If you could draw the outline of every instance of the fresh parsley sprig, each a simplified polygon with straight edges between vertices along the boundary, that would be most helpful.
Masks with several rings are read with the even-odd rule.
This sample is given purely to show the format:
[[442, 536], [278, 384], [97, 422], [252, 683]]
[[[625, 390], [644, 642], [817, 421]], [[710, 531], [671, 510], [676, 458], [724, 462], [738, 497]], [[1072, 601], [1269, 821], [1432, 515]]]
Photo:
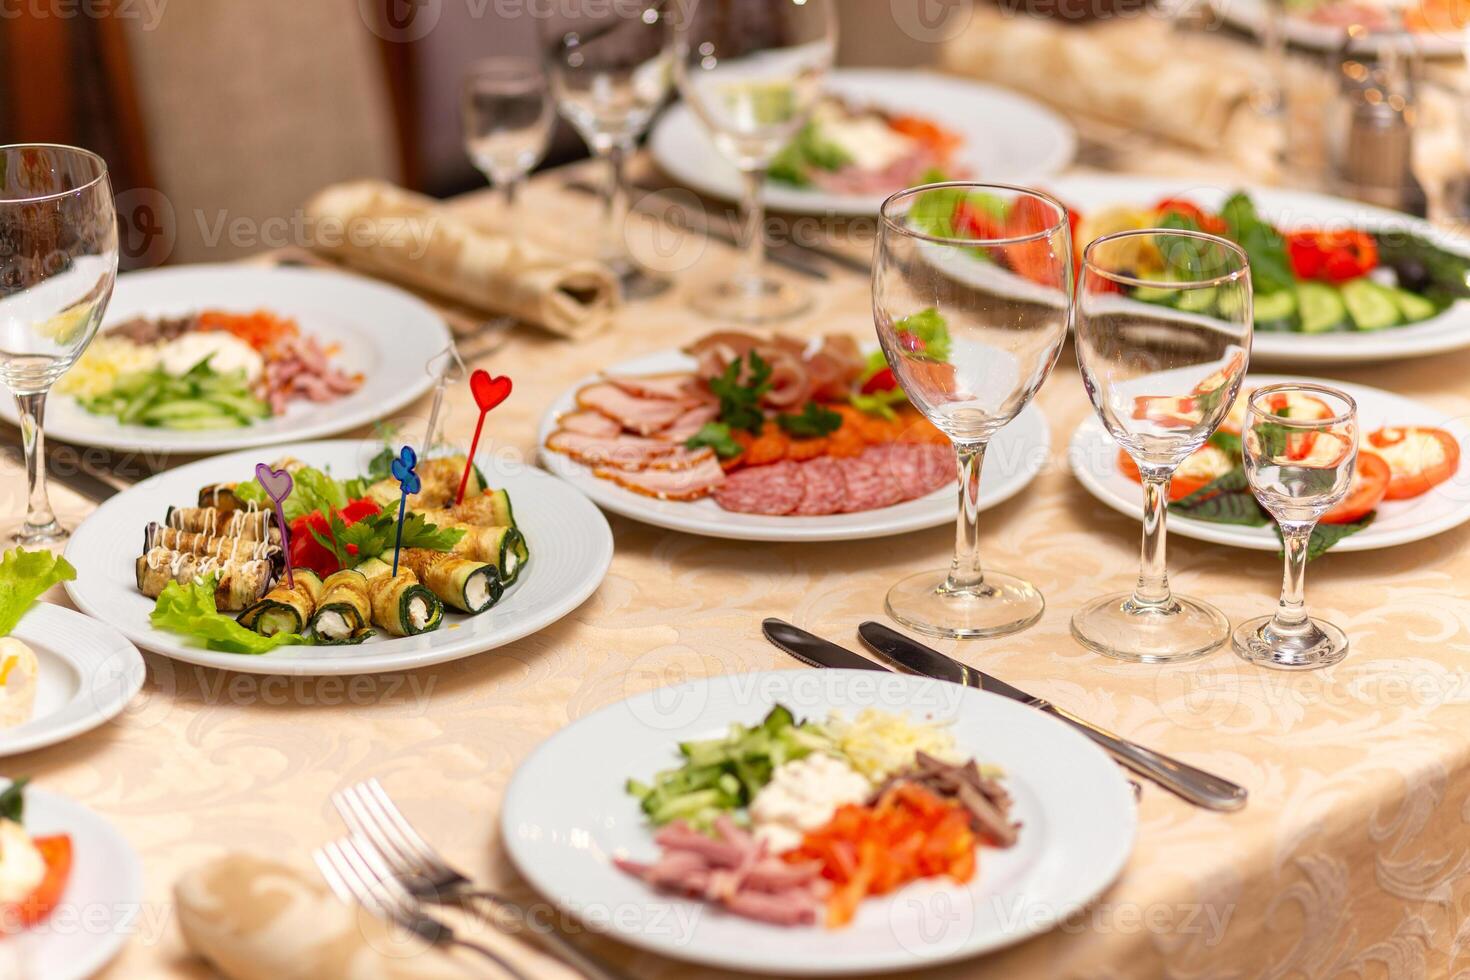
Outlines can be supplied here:
[[843, 418], [841, 414], [812, 401], [807, 403], [800, 414], [779, 414], [777, 420], [779, 425], [787, 434], [797, 438], [816, 438], [828, 435], [840, 428], [843, 423]]
[[720, 375], [709, 379], [710, 390], [720, 401], [720, 420], [732, 429], [741, 429], [758, 435], [766, 419], [760, 407], [760, 400], [771, 388], [772, 367], [756, 351], [751, 350], [745, 359], [734, 359]]
[[722, 458], [730, 458], [740, 455], [743, 451], [741, 444], [734, 439], [729, 425], [721, 422], [708, 422], [698, 432], [685, 441], [685, 446], [690, 449], [711, 448]]

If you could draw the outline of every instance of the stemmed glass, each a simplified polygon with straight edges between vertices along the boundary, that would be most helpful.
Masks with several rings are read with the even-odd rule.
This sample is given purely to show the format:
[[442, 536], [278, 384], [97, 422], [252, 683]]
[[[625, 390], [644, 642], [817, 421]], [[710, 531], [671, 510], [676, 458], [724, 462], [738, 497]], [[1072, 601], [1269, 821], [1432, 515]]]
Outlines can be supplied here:
[[71, 147], [39, 144], [0, 146], [0, 379], [17, 398], [28, 477], [27, 517], [11, 540], [27, 546], [54, 544], [68, 536], [55, 517], [47, 494], [43, 427], [46, 396], [54, 382], [71, 367], [95, 334], [113, 290], [118, 258], [118, 233], [112, 192], [105, 161], [91, 152]]
[[1117, 659], [1149, 663], [1177, 662], [1205, 655], [1229, 638], [1229, 622], [1212, 604], [1171, 592], [1165, 568], [1166, 510], [1174, 469], [1209, 439], [1229, 413], [1247, 369], [1252, 335], [1252, 294], [1247, 255], [1233, 242], [1197, 231], [1145, 229], [1100, 237], [1086, 247], [1075, 318], [1077, 355], [1086, 389], [1102, 424], [1138, 465], [1144, 488], [1144, 525], [1140, 575], [1135, 589], [1093, 599], [1074, 614], [1071, 633], [1086, 647]]
[[[1347, 496], [1358, 457], [1358, 427], [1355, 401], [1344, 392], [1319, 384], [1289, 383], [1263, 387], [1250, 394], [1242, 435], [1242, 449], [1247, 480], [1258, 501], [1278, 522], [1284, 544], [1285, 570], [1280, 600], [1275, 615], [1255, 618], [1239, 625], [1233, 635], [1233, 647], [1243, 659], [1269, 667], [1288, 669], [1311, 669], [1339, 662], [1348, 652], [1348, 639], [1338, 626], [1308, 617], [1305, 604], [1305, 573], [1310, 535], [1321, 516]], [[1297, 418], [1284, 407], [1298, 401], [1298, 397], [1314, 399], [1325, 407], [1325, 418]]]
[[472, 64], [462, 82], [462, 125], [466, 151], [474, 165], [503, 196], [503, 215], [507, 225], [513, 221], [517, 189], [522, 179], [544, 157], [552, 131], [554, 111], [543, 63], [533, 58], [508, 56], [489, 58]]
[[559, 31], [551, 40], [549, 59], [551, 83], [559, 112], [573, 125], [595, 155], [607, 163], [608, 177], [604, 192], [604, 210], [600, 257], [620, 278], [626, 295], [642, 299], [667, 289], [669, 281], [638, 266], [629, 252], [625, 235], [629, 203], [625, 162], [670, 88], [666, 17], [660, 1], [631, 13], [625, 4], [592, 5], [570, 30]]
[[765, 273], [763, 186], [771, 160], [804, 126], [821, 95], [821, 85], [835, 58], [837, 21], [836, 4], [827, 0], [688, 0], [674, 23], [674, 74], [681, 96], [708, 129], [719, 149], [742, 173], [744, 223], [741, 268], [734, 278], [698, 292], [692, 301], [697, 310], [717, 318], [749, 323], [768, 322], [793, 317], [811, 306], [810, 294]]
[[[980, 476], [989, 439], [1031, 401], [1053, 367], [1066, 336], [1072, 296], [1072, 265], [1068, 213], [1060, 203], [1046, 195], [1016, 186], [958, 182], [912, 188], [890, 196], [882, 205], [872, 281], [874, 319], [884, 355], [908, 399], [952, 440], [957, 456], [959, 499], [955, 553], [949, 570], [919, 573], [897, 582], [887, 594], [886, 611], [898, 622], [920, 632], [943, 637], [981, 637], [1001, 635], [1031, 626], [1042, 614], [1045, 602], [1036, 587], [1017, 577], [981, 568], [978, 529]], [[1002, 214], [1006, 217], [995, 223], [977, 217]]]

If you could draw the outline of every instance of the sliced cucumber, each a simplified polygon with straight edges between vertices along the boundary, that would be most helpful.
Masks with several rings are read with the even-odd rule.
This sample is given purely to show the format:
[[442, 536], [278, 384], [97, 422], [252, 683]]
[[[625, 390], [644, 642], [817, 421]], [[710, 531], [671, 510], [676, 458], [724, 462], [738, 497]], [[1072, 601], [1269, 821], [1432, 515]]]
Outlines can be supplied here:
[[1343, 298], [1336, 289], [1323, 283], [1303, 282], [1296, 287], [1296, 294], [1301, 331], [1305, 333], [1321, 333], [1348, 328], [1351, 324]]
[[1175, 304], [1177, 308], [1183, 311], [1197, 313], [1205, 313], [1214, 309], [1217, 297], [1217, 289], [1212, 286], [1200, 288], [1183, 290]]
[[1388, 288], [1377, 284], [1366, 278], [1360, 278], [1342, 284], [1339, 288], [1348, 312], [1356, 328], [1361, 331], [1372, 331], [1394, 326], [1400, 322], [1399, 308]]
[[1223, 318], [1233, 318], [1239, 313], [1245, 302], [1244, 292], [1240, 288], [1233, 287], [1217, 287], [1216, 310], [1219, 316]]
[[1432, 318], [1441, 312], [1440, 307], [1430, 300], [1422, 296], [1400, 288], [1393, 288], [1388, 290], [1405, 323], [1412, 323]]
[[1295, 329], [1297, 322], [1297, 296], [1292, 290], [1287, 289], [1258, 294], [1254, 298], [1253, 316], [1255, 328], [1262, 331], [1289, 331]]
[[1145, 286], [1138, 286], [1133, 289], [1132, 297], [1138, 301], [1173, 306], [1178, 297], [1180, 290]]
[[165, 423], [171, 420], [215, 416], [227, 416], [232, 414], [216, 404], [212, 401], [200, 399], [181, 399], [154, 404], [141, 414], [145, 421], [157, 423]]

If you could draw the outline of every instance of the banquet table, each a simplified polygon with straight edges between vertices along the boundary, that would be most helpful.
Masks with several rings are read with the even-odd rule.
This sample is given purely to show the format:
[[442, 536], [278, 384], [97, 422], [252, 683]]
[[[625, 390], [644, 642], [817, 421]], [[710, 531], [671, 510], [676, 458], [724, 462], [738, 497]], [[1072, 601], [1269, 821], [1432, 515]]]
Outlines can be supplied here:
[[[1066, 442], [1089, 409], [1070, 346], [1037, 400], [1050, 425], [1052, 455], [1030, 490], [981, 514], [984, 561], [1033, 580], [1048, 604], [1037, 626], [1006, 639], [937, 643], [940, 648], [1116, 732], [1239, 782], [1251, 791], [1248, 808], [1229, 815], [1196, 809], [1147, 782], [1142, 787], [1136, 848], [1117, 884], [1058, 928], [1003, 952], [921, 973], [929, 977], [1280, 977], [1449, 975], [1470, 966], [1461, 920], [1470, 906], [1470, 678], [1470, 526], [1389, 550], [1328, 556], [1310, 566], [1309, 603], [1348, 631], [1353, 649], [1338, 667], [1302, 674], [1261, 671], [1223, 649], [1196, 663], [1159, 668], [1114, 662], [1085, 651], [1068, 635], [1070, 613], [1091, 596], [1132, 586], [1140, 526], [1089, 496], [1066, 468]], [[693, 537], [610, 516], [617, 551], [603, 586], [571, 616], [535, 635], [485, 654], [404, 674], [315, 678], [256, 676], [193, 667], [149, 653], [146, 687], [115, 722], [63, 744], [6, 761], [4, 771], [76, 798], [112, 821], [142, 854], [147, 903], [133, 919], [131, 940], [103, 977], [211, 977], [211, 969], [186, 950], [175, 923], [170, 889], [180, 873], [229, 849], [245, 849], [309, 867], [309, 850], [342, 832], [327, 795], [375, 775], [425, 833], [462, 866], [529, 901], [537, 900], [508, 863], [497, 830], [502, 793], [517, 764], [556, 730], [620, 698], [692, 677], [796, 667], [759, 635], [760, 619], [776, 615], [855, 648], [857, 623], [882, 616], [884, 590], [901, 576], [947, 563], [954, 533], [948, 526], [879, 541], [773, 545]], [[697, 239], [663, 250], [678, 285], [660, 298], [625, 305], [605, 334], [571, 343], [523, 327], [478, 365], [515, 378], [515, 393], [486, 426], [495, 451], [533, 456], [538, 419], [556, 395], [581, 376], [647, 351], [681, 344], [716, 326], [690, 311], [687, 295], [735, 261], [728, 246]], [[1172, 537], [1168, 557], [1175, 588], [1211, 599], [1235, 622], [1272, 608], [1281, 578], [1278, 557]], [[1455, 416], [1470, 412], [1470, 352], [1322, 373], [1417, 397]], [[595, 211], [590, 197], [566, 190], [567, 169], [546, 172], [526, 186], [521, 208], [547, 243], [585, 252]], [[867, 279], [833, 265], [828, 281], [801, 280], [818, 301], [791, 333], [872, 332]], [[594, 936], [593, 948], [638, 978], [713, 975]], [[447, 406], [447, 436], [467, 442], [475, 417], [467, 390], [454, 390]], [[573, 974], [523, 943], [497, 941], [533, 977]], [[861, 254], [873, 228], [862, 222], [822, 226], [821, 233]], [[11, 459], [3, 495], [7, 519], [23, 512], [23, 470]], [[59, 486], [52, 493], [64, 520], [80, 522], [92, 506]], [[489, 196], [474, 193], [451, 204], [470, 216], [493, 214]], [[422, 425], [428, 400], [391, 422]]]

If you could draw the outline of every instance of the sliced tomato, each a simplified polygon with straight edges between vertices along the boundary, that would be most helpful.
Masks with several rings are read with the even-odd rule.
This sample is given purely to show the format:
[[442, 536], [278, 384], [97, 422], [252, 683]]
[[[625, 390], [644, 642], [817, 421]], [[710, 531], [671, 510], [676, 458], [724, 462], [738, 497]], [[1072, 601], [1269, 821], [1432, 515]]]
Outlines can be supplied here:
[[1134, 403], [1133, 416], [1134, 420], [1146, 420], [1167, 428], [1192, 427], [1200, 422], [1196, 399], [1192, 396], [1177, 397], [1173, 396], [1144, 396], [1135, 396]]
[[978, 239], [996, 239], [1005, 237], [1005, 222], [986, 210], [962, 199], [955, 207], [952, 217], [952, 224], [956, 233], [963, 237]]
[[1352, 523], [1365, 517], [1385, 499], [1391, 476], [1389, 465], [1379, 456], [1374, 453], [1359, 449], [1356, 469], [1346, 497], [1337, 505], [1320, 518], [1320, 523], [1335, 524]]
[[1422, 494], [1453, 476], [1459, 468], [1460, 449], [1455, 437], [1443, 429], [1426, 427], [1384, 427], [1367, 436], [1369, 443], [1386, 462], [1391, 472], [1391, 478], [1387, 486], [1386, 499], [1394, 500], [1411, 498]]
[[[1002, 249], [1004, 262], [1015, 273], [1033, 282], [1046, 286], [1060, 286], [1062, 273], [1053, 251], [1053, 242], [1048, 238], [1041, 238], [1033, 241], [1007, 246]], [[1010, 210], [1005, 225], [1005, 234], [1011, 238], [1043, 232], [1054, 226], [1056, 214], [1040, 198], [1025, 196], [1016, 200]]]
[[67, 834], [33, 838], [33, 843], [41, 855], [45, 865], [45, 873], [40, 883], [20, 901], [0, 908], [0, 920], [7, 929], [22, 929], [30, 927], [44, 920], [59, 904], [68, 882], [72, 865], [73, 852], [71, 839]]
[[[1169, 499], [1175, 501], [1194, 493], [1234, 469], [1235, 463], [1230, 454], [1216, 446], [1207, 443], [1186, 459], [1176, 470], [1170, 484]], [[1125, 450], [1119, 450], [1118, 465], [1123, 474], [1136, 482], [1142, 483], [1141, 474], [1135, 461]]]

